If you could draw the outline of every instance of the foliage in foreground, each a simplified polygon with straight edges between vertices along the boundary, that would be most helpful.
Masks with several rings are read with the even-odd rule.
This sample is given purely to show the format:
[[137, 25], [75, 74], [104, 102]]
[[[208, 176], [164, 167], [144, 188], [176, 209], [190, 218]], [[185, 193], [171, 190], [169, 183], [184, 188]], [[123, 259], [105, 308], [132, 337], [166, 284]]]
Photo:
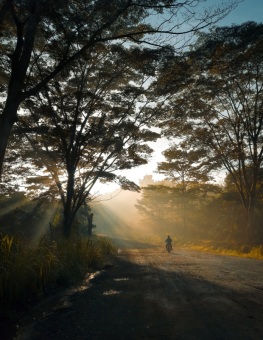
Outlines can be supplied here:
[[15, 237], [7, 235], [0, 235], [0, 301], [11, 304], [23, 303], [30, 303], [47, 292], [60, 286], [67, 286], [81, 279], [89, 269], [103, 266], [106, 256], [113, 255], [115, 251], [114, 247], [108, 239], [95, 237], [91, 239], [85, 238], [66, 240], [60, 240], [56, 242], [52, 242], [46, 237], [42, 238], [37, 246], [30, 245], [25, 239]]

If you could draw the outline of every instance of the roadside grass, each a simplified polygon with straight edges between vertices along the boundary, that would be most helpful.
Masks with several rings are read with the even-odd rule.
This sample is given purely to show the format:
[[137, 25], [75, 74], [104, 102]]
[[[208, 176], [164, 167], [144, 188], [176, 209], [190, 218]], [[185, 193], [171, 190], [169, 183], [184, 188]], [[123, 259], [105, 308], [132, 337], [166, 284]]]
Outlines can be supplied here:
[[116, 254], [116, 250], [109, 239], [99, 237], [85, 238], [78, 238], [67, 240], [59, 240], [55, 242], [44, 236], [42, 237], [37, 245], [31, 244], [25, 239], [8, 235], [0, 235], [0, 300], [3, 305], [29, 305], [49, 292], [61, 287], [66, 287], [81, 280], [89, 270], [101, 268], [105, 263], [106, 257]]
[[194, 241], [187, 242], [183, 241], [178, 241], [178, 245], [187, 248], [198, 250], [215, 254], [250, 258], [259, 259], [263, 260], [263, 244], [259, 245], [255, 245], [243, 244], [235, 242], [204, 240]]

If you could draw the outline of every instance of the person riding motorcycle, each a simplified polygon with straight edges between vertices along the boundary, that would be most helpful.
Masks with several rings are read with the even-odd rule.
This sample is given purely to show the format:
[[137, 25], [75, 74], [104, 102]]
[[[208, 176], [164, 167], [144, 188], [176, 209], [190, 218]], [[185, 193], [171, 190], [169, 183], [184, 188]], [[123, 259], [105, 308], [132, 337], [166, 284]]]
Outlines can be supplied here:
[[169, 251], [169, 246], [171, 251], [172, 249], [172, 240], [170, 236], [168, 234], [166, 241], [165, 239], [166, 246], [166, 250]]

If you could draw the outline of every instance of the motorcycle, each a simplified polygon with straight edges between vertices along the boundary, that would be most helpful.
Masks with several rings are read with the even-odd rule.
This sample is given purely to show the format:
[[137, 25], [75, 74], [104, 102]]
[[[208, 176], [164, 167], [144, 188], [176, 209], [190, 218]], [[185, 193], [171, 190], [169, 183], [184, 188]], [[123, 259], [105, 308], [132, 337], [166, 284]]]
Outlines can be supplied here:
[[171, 243], [167, 243], [166, 245], [166, 249], [168, 253], [171, 253], [172, 249], [172, 244]]

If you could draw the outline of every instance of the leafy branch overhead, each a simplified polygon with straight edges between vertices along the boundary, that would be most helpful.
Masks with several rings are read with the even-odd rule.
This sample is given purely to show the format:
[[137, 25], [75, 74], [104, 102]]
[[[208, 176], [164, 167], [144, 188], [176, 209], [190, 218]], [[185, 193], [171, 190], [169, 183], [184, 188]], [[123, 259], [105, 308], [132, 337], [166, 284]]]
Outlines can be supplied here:
[[46, 87], [51, 80], [68, 72], [70, 67], [82, 57], [89, 57], [93, 48], [103, 49], [106, 44], [119, 43], [130, 46], [137, 45], [139, 53], [141, 46], [146, 44], [151, 47], [171, 45], [170, 36], [178, 36], [195, 31], [208, 26], [223, 17], [234, 7], [238, 0], [227, 3], [207, 10], [197, 15], [201, 1], [186, 0], [182, 2], [166, 0], [141, 1], [121, 0], [105, 1], [97, 0], [93, 1], [73, 0], [64, 1], [50, 0], [1, 0], [0, 5], [0, 75], [1, 83], [0, 90], [4, 100], [0, 110], [0, 179], [3, 174], [3, 163], [12, 129], [17, 119], [21, 117], [19, 110], [26, 99], [36, 96]]

